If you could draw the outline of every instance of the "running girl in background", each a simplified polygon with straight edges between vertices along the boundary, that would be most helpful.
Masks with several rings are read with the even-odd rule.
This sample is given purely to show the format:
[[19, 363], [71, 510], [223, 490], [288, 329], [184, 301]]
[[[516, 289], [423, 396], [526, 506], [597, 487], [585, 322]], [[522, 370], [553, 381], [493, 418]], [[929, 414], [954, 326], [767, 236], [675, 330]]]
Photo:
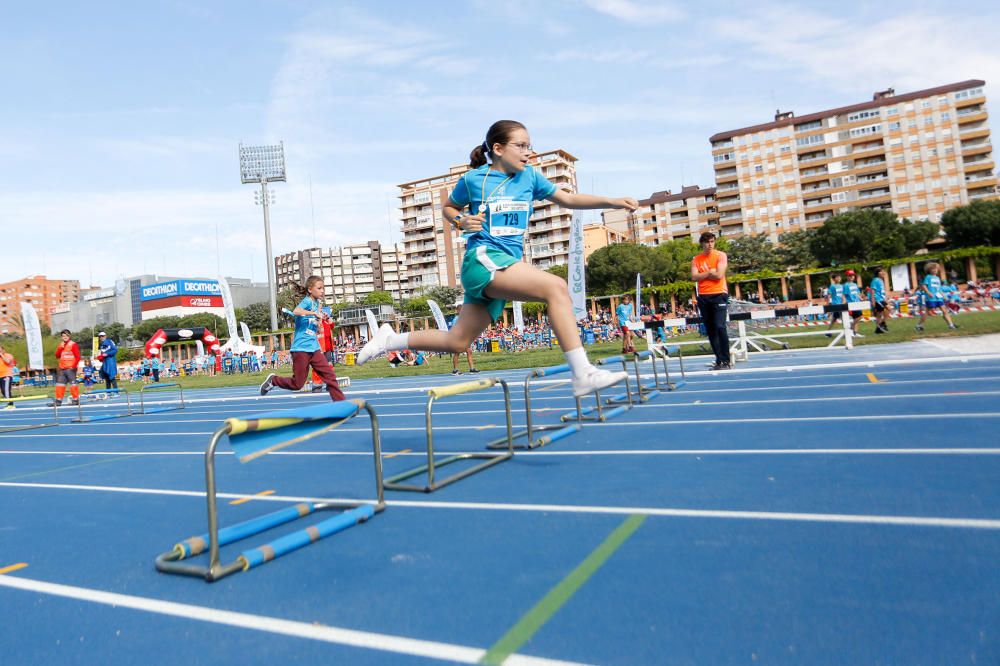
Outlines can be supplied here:
[[291, 350], [293, 377], [289, 378], [270, 374], [260, 386], [260, 394], [265, 395], [274, 387], [295, 391], [301, 390], [308, 378], [310, 367], [314, 369], [324, 383], [332, 401], [344, 400], [345, 396], [339, 387], [335, 371], [321, 352], [318, 337], [321, 321], [326, 316], [323, 311], [324, 282], [322, 278], [316, 275], [308, 277], [304, 288], [298, 288], [304, 298], [293, 311], [295, 326]]
[[450, 331], [429, 330], [398, 334], [386, 323], [362, 349], [356, 362], [360, 365], [387, 352], [407, 348], [448, 353], [462, 353], [490, 324], [499, 318], [507, 300], [547, 302], [549, 316], [571, 369], [574, 395], [582, 396], [624, 380], [627, 373], [602, 371], [591, 364], [581, 343], [566, 281], [523, 262], [523, 242], [535, 200], [546, 199], [567, 209], [590, 209], [613, 208], [635, 210], [639, 204], [632, 198], [609, 198], [583, 194], [573, 194], [559, 189], [528, 164], [532, 151], [528, 131], [519, 121], [503, 120], [494, 123], [487, 132], [485, 141], [470, 153], [470, 170], [460, 178], [442, 209], [445, 220], [467, 235], [467, 247], [461, 271], [464, 300], [461, 316]]
[[924, 307], [922, 308], [920, 321], [915, 328], [918, 332], [923, 330], [928, 313], [933, 310], [939, 310], [950, 329], [958, 328], [953, 322], [947, 308], [944, 303], [945, 299], [942, 288], [941, 271], [941, 265], [935, 262], [929, 262], [924, 268], [926, 274], [920, 288], [924, 299]]
[[633, 334], [627, 324], [633, 319], [634, 312], [634, 308], [631, 301], [631, 296], [625, 295], [622, 303], [617, 306], [616, 313], [622, 336], [622, 353], [634, 353], [635, 351], [632, 340]]
[[55, 352], [58, 362], [56, 377], [55, 396], [55, 406], [60, 406], [65, 395], [67, 383], [69, 385], [72, 399], [72, 404], [76, 405], [79, 401], [79, 387], [76, 381], [76, 373], [81, 357], [79, 346], [72, 340], [70, 331], [65, 329], [60, 333], [61, 341]]

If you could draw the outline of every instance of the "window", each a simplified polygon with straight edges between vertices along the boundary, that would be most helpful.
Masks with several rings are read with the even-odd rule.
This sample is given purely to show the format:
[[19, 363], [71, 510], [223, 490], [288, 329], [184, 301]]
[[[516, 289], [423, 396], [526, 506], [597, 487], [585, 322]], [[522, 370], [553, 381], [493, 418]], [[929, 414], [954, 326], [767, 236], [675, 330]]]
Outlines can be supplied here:
[[881, 125], [879, 124], [850, 129], [850, 137], [857, 137], [874, 134], [881, 132]]
[[755, 181], [755, 185], [758, 186], [763, 186], [764, 184], [764, 179], [756, 179]]
[[892, 107], [887, 110], [887, 115], [897, 115], [898, 113], [898, 107]]
[[716, 163], [729, 161], [733, 159], [733, 153], [726, 152], [728, 153], [722, 153], [714, 156], [713, 158]]
[[921, 100], [921, 108], [924, 109], [930, 108], [931, 104], [931, 102], [932, 101], [924, 99], [926, 100]]
[[812, 121], [801, 124], [795, 126], [795, 131], [805, 131], [822, 127], [822, 121], [816, 120], [817, 121]]
[[900, 184], [896, 186], [896, 190], [897, 194], [903, 194], [907, 192], [909, 187], [905, 184]]
[[806, 137], [800, 137], [796, 139], [796, 144], [799, 146], [806, 146], [820, 144], [824, 142], [824, 138], [823, 135], [814, 135]]
[[901, 127], [901, 123], [897, 121], [893, 121], [895, 122], [890, 122], [888, 125], [888, 131], [892, 132], [893, 131], [899, 131]]
[[791, 146], [787, 145], [785, 145], [780, 148], [780, 152], [783, 153], [790, 152], [791, 148]]
[[942, 112], [941, 112], [940, 116], [942, 121], [949, 120], [950, 118], [950, 112], [946, 111]]
[[851, 123], [870, 118], [876, 118], [880, 117], [880, 112], [876, 109], [874, 110], [866, 110], [853, 113], [847, 116], [847, 122]]
[[754, 165], [754, 172], [756, 173], [760, 173], [764, 170], [763, 169], [762, 165], [757, 164], [759, 165]]
[[847, 196], [845, 192], [836, 192], [831, 195], [831, 200], [838, 203], [846, 201]]

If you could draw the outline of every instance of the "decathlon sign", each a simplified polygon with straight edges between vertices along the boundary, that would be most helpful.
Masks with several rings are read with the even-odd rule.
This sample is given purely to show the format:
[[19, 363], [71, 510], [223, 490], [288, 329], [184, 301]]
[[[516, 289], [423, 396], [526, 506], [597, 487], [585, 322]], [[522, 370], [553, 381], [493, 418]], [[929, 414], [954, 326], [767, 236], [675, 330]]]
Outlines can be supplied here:
[[148, 285], [142, 288], [141, 301], [157, 300], [182, 296], [221, 296], [221, 290], [217, 281], [179, 280]]

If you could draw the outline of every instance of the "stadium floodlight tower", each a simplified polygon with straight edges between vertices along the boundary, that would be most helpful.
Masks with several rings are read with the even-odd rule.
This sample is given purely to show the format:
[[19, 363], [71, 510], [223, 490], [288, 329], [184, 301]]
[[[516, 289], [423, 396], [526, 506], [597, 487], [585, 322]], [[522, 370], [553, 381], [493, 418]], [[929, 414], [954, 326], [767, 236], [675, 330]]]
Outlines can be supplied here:
[[240, 142], [239, 148], [241, 179], [242, 184], [260, 184], [259, 204], [263, 207], [269, 298], [271, 341], [272, 350], [275, 348], [275, 332], [278, 328], [277, 317], [277, 298], [274, 263], [269, 224], [269, 206], [273, 201], [268, 194], [268, 182], [286, 182], [286, 175], [283, 142], [275, 145], [245, 146]]

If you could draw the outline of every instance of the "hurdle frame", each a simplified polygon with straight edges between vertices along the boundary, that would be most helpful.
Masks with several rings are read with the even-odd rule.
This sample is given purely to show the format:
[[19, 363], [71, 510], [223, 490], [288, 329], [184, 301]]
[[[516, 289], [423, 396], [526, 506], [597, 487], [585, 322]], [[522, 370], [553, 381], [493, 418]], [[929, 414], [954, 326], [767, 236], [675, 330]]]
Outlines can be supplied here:
[[[679, 345], [663, 343], [655, 343], [648, 348], [653, 354], [654, 381], [657, 389], [664, 390], [673, 391], [686, 385], [686, 372], [684, 366], [682, 349]], [[675, 352], [677, 355], [681, 378], [677, 383], [670, 380], [669, 363], [670, 353]], [[656, 358], [661, 359], [663, 366], [664, 380], [661, 385], [656, 368]]]
[[[377, 414], [370, 404], [361, 398], [348, 401], [356, 406], [354, 413], [339, 420], [305, 439], [324, 434], [355, 417], [363, 410], [367, 412], [371, 425], [377, 504], [340, 500], [300, 503], [220, 529], [218, 525], [217, 491], [215, 467], [216, 450], [221, 439], [232, 432], [232, 425], [229, 420], [212, 435], [205, 454], [205, 465], [208, 532], [203, 535], [189, 538], [175, 545], [173, 549], [157, 556], [155, 566], [159, 572], [203, 578], [207, 582], [214, 582], [239, 571], [246, 571], [348, 528], [365, 522], [385, 510], [382, 476], [381, 441]], [[224, 565], [220, 561], [220, 547], [234, 543], [317, 512], [344, 509], [336, 516], [263, 545], [242, 552], [233, 562]], [[205, 552], [207, 544], [209, 561], [208, 566], [183, 561]], [[308, 541], [277, 552], [278, 548], [286, 548], [286, 540], [297, 538]], [[332, 523], [330, 530], [324, 534], [318, 528]], [[293, 440], [281, 446], [294, 444], [301, 440]], [[337, 520], [344, 516], [355, 521]]]
[[[84, 423], [122, 418], [131, 416], [137, 413], [133, 410], [129, 392], [123, 388], [116, 388], [112, 389], [101, 389], [89, 392], [80, 396], [81, 399], [77, 399], [77, 418], [70, 421], [73, 423]], [[118, 395], [125, 394], [126, 400], [127, 412], [122, 414], [110, 414], [91, 416], [83, 416], [83, 396], [99, 395], [101, 394], [113, 394]]]
[[[182, 410], [186, 408], [183, 389], [182, 385], [177, 382], [164, 383], [144, 384], [140, 389], [139, 395], [140, 399], [140, 405], [139, 410], [134, 413], [142, 415]], [[144, 394], [146, 390], [160, 390], [168, 388], [176, 388], [180, 396], [180, 407], [160, 407], [147, 410], [144, 405]]]
[[52, 399], [53, 422], [20, 426], [0, 426], [0, 434], [57, 426], [59, 425], [58, 410], [58, 406], [56, 405], [53, 396], [43, 395], [34, 396], [23, 396], [7, 398], [0, 398], [0, 403], [13, 402], [26, 402], [36, 400]]
[[[569, 372], [571, 368], [567, 363], [543, 368], [535, 368], [524, 378], [524, 395], [526, 422], [526, 428], [513, 433], [513, 440], [526, 439], [523, 443], [514, 443], [513, 448], [519, 450], [529, 450], [545, 446], [576, 433], [582, 428], [582, 418], [576, 418], [576, 423], [567, 426], [561, 423], [536, 425], [533, 420], [531, 400], [531, 385], [533, 380], [545, 377], [549, 377]], [[505, 448], [506, 438], [499, 438], [488, 443], [487, 448], [493, 450]], [[552, 432], [536, 439], [534, 434]], [[576, 398], [578, 409], [580, 405], [580, 400]]]
[[[509, 459], [514, 455], [514, 440], [509, 386], [503, 378], [489, 377], [461, 383], [429, 389], [425, 412], [425, 419], [427, 450], [427, 463], [394, 475], [383, 480], [383, 487], [387, 490], [408, 491], [430, 493]], [[433, 446], [432, 415], [433, 406], [438, 399], [489, 389], [498, 385], [502, 388], [504, 396], [506, 419], [506, 447], [502, 453], [484, 452], [476, 452], [452, 454], [440, 460], [436, 460]], [[436, 479], [436, 469], [455, 462], [472, 459], [483, 460], [479, 463], [441, 480]], [[427, 472], [427, 483], [423, 485], [400, 483], [402, 481]]]
[[[630, 381], [626, 377], [626, 393], [613, 396], [604, 400], [607, 405], [627, 405], [630, 410], [636, 402], [642, 404], [660, 395], [659, 381], [655, 363], [655, 357], [652, 351], [644, 350], [631, 353], [631, 359], [625, 354], [603, 358], [597, 361], [597, 365], [607, 365], [620, 362], [624, 372], [629, 373], [628, 362], [631, 361], [633, 366], [636, 385], [636, 390], [632, 391]], [[643, 385], [638, 361], [653, 358], [654, 375], [657, 379], [653, 385]]]

